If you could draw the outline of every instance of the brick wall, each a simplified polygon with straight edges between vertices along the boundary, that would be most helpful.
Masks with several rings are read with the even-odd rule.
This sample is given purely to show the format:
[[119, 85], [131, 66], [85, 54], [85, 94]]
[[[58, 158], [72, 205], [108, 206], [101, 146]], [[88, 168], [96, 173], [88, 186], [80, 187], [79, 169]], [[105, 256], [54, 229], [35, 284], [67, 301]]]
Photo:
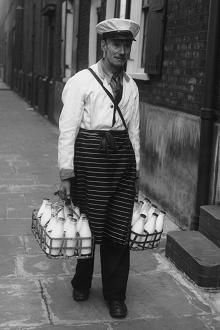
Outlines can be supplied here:
[[167, 18], [165, 30], [164, 51], [163, 57], [162, 72], [161, 76], [151, 76], [148, 82], [137, 81], [140, 92], [140, 99], [145, 102], [189, 113], [198, 115], [201, 105], [203, 93], [205, 57], [208, 17], [209, 11], [209, 0], [168, 0], [167, 13]]
[[77, 61], [77, 71], [78, 71], [87, 67], [88, 67], [89, 37], [89, 24], [88, 24], [90, 20], [90, 9], [91, 1], [89, 0], [80, 0], [79, 19], [78, 40]]

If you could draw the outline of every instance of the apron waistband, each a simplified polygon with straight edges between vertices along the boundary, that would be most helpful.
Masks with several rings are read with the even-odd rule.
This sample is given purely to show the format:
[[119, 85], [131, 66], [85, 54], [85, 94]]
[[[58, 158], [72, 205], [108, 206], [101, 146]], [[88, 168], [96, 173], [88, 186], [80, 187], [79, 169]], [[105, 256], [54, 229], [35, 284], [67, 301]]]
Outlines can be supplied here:
[[126, 135], [128, 132], [128, 130], [127, 129], [121, 130], [89, 130], [82, 128], [80, 128], [79, 132], [80, 132], [90, 135], [95, 135], [102, 136], [107, 133], [109, 133], [113, 135], [114, 136]]
[[84, 135], [91, 136], [96, 136], [100, 137], [100, 145], [99, 150], [104, 153], [107, 153], [116, 151], [118, 148], [117, 143], [115, 137], [119, 137], [122, 136], [126, 137], [128, 136], [128, 132], [127, 129], [121, 130], [88, 130], [81, 128], [80, 129], [79, 133], [86, 134]]

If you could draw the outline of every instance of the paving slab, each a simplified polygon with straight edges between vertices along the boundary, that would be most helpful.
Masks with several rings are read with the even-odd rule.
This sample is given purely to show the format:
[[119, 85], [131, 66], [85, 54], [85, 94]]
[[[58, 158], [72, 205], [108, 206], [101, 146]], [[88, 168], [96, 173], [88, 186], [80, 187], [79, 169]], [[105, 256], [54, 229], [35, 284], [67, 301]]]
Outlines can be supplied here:
[[[21, 238], [25, 247], [25, 250], [26, 254], [31, 255], [44, 255], [43, 251], [40, 248], [38, 243], [34, 237], [32, 233], [28, 234], [30, 235], [22, 235]], [[45, 257], [46, 259], [46, 256]]]
[[24, 194], [20, 193], [16, 194], [7, 193], [3, 193], [1, 194], [0, 195], [0, 219], [7, 219], [30, 218], [32, 213], [33, 207], [33, 205], [27, 205], [27, 203], [25, 199]]
[[[0, 235], [0, 250], [1, 252], [0, 257], [0, 261], [2, 257], [7, 256], [7, 257], [12, 256], [19, 254], [23, 254], [25, 253], [25, 249], [24, 244], [22, 237], [12, 235], [10, 236], [4, 236]], [[1, 221], [0, 224], [1, 226]]]
[[24, 194], [30, 193], [38, 191], [42, 193], [42, 196], [48, 196], [54, 193], [54, 184], [47, 184], [43, 183], [45, 184], [33, 184], [29, 185], [23, 184], [8, 184], [10, 185], [5, 184], [1, 184], [0, 187], [0, 193], [4, 193], [19, 194], [23, 193]]
[[191, 291], [177, 282], [175, 282], [170, 274], [166, 272], [161, 271], [148, 274], [148, 273], [138, 276], [131, 275], [129, 278], [127, 301], [130, 308], [132, 318], [144, 317], [148, 316], [155, 317], [179, 317], [179, 315], [201, 315], [211, 313], [210, 307], [204, 302], [199, 300], [197, 296]]
[[55, 260], [47, 258], [43, 253], [41, 255], [33, 256], [35, 255], [29, 256], [31, 255], [19, 255], [16, 257], [17, 271], [17, 276], [19, 277], [32, 278], [44, 278], [44, 277], [48, 278], [52, 277], [61, 276], [62, 278], [66, 276], [72, 276], [73, 272], [72, 273], [72, 269], [66, 261], [62, 259], [60, 260]]
[[4, 184], [9, 185], [33, 185], [37, 183], [36, 177], [32, 175], [28, 176], [23, 174], [13, 174], [11, 175], [5, 176], [4, 178], [0, 178], [0, 185]]
[[24, 326], [39, 326], [43, 324], [50, 324], [48, 318], [47, 312], [41, 293], [41, 289], [37, 281], [31, 281], [27, 279], [7, 279], [1, 278], [0, 287], [0, 328], [6, 329], [12, 327], [16, 326], [18, 329]]
[[[43, 189], [23, 193], [24, 198], [25, 202], [25, 207], [28, 207], [30, 214], [27, 216], [31, 217], [33, 208], [34, 209], [39, 209], [40, 206], [44, 198], [48, 198], [53, 201], [57, 201], [57, 198], [55, 198], [54, 193], [54, 192], [58, 190], [58, 186], [53, 185], [55, 186], [52, 187], [54, 188], [49, 191], [48, 190], [46, 191]], [[31, 208], [31, 212], [30, 212], [30, 208]]]
[[187, 330], [185, 329], [194, 330], [205, 330], [210, 329], [212, 328], [207, 328], [207, 321], [200, 319], [200, 317], [184, 317], [180, 316], [175, 318], [171, 317], [155, 318], [150, 318], [139, 320], [134, 320], [115, 323], [111, 323], [111, 329], [114, 330], [155, 330], [161, 329], [162, 330]]
[[[180, 315], [186, 317], [208, 315], [211, 311], [207, 305], [198, 300], [194, 294], [185, 288], [181, 287], [173, 281], [172, 277], [168, 274], [159, 272], [154, 274], [136, 276], [132, 274], [129, 278], [127, 297], [127, 303], [129, 311], [127, 320], [147, 318], [174, 318], [178, 319]], [[86, 322], [92, 323], [100, 321], [106, 322], [113, 321], [109, 314], [102, 296], [101, 278], [94, 277], [90, 297], [88, 301], [81, 303], [74, 302], [72, 299], [72, 289], [69, 278], [60, 276], [51, 278], [43, 279], [42, 284], [48, 302], [48, 306], [53, 324], [82, 324]]]
[[1, 279], [2, 277], [6, 277], [10, 278], [11, 277], [15, 277], [16, 275], [16, 256], [10, 256], [1, 254], [0, 257], [0, 282], [1, 284]]
[[102, 296], [101, 279], [95, 277], [93, 280], [93, 284], [89, 301], [81, 302], [82, 303], [75, 302], [72, 298], [72, 288], [69, 279], [65, 278], [55, 278], [47, 280], [44, 279], [43, 284], [44, 290], [46, 294], [51, 317], [54, 324], [63, 324], [67, 325], [82, 324], [80, 325], [87, 324], [98, 323], [111, 320], [104, 300]]
[[[53, 325], [36, 327], [17, 329], [15, 330], [75, 330], [108, 330], [112, 329], [108, 323], [93, 323], [95, 324], [71, 325]], [[1, 326], [0, 328], [1, 330]], [[5, 330], [7, 330], [6, 328]]]
[[143, 251], [131, 251], [130, 256], [130, 271], [134, 273], [139, 273], [151, 271], [156, 270], [159, 264], [158, 260], [155, 257], [155, 253], [154, 255], [153, 250], [147, 250]]
[[15, 169], [11, 166], [9, 162], [3, 158], [3, 160], [0, 156], [0, 163], [1, 173], [2, 177], [14, 174], [15, 173]]
[[31, 219], [27, 218], [29, 219], [0, 219], [1, 236], [2, 235], [8, 235], [10, 236], [26, 234], [31, 234]]

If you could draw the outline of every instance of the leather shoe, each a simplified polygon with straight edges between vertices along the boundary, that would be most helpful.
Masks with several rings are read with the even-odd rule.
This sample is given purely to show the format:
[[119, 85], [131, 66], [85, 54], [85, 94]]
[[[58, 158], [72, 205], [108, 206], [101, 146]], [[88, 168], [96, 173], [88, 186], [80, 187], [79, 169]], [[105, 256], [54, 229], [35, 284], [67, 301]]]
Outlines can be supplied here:
[[116, 318], [125, 318], [127, 315], [127, 307], [124, 301], [118, 300], [111, 300], [109, 301], [108, 302], [109, 312], [111, 316], [111, 317]]
[[79, 290], [74, 288], [73, 291], [73, 299], [76, 301], [84, 301], [88, 300], [89, 296], [89, 290]]

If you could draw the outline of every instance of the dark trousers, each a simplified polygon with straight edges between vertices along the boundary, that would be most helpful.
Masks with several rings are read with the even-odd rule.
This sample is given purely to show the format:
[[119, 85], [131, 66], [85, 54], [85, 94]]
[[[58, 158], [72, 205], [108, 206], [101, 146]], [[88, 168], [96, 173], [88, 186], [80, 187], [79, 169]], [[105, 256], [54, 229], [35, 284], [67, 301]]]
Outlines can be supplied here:
[[[118, 244], [113, 244], [109, 242], [104, 242], [106, 243], [100, 245], [100, 251], [101, 267], [102, 279], [103, 295], [106, 300], [116, 299], [119, 300], [125, 300], [129, 269], [130, 267], [130, 254], [129, 247]], [[87, 259], [78, 259], [76, 268], [76, 272], [71, 282], [73, 287], [79, 290], [86, 290], [91, 288], [92, 279], [94, 267], [94, 257]]]

